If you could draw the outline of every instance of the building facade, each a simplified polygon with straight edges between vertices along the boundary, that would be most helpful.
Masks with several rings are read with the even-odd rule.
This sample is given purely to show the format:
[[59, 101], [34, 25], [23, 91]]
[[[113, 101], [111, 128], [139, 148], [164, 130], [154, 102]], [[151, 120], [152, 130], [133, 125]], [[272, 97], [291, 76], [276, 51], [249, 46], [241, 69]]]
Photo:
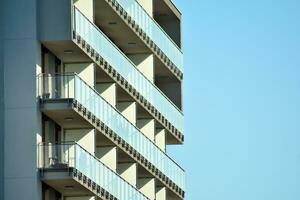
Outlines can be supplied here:
[[178, 200], [185, 198], [185, 171], [167, 154], [165, 146], [183, 144], [184, 138], [182, 103], [183, 57], [181, 46], [181, 14], [170, 0], [0, 0], [0, 140], [0, 199], [9, 200], [15, 199], [42, 200], [94, 200], [98, 199], [123, 200]]

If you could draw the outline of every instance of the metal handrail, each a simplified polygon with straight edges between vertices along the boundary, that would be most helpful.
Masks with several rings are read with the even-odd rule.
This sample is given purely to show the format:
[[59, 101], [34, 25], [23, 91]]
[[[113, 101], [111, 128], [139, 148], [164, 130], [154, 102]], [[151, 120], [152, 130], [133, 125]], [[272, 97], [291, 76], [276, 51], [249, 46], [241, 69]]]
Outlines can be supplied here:
[[[90, 19], [86, 17], [84, 13], [81, 12], [78, 8], [74, 6], [74, 10], [76, 10], [83, 15], [86, 20], [90, 22], [90, 24], [94, 26], [101, 34], [102, 35], [116, 48], [119, 52], [135, 69], [135, 70], [139, 72], [141, 76], [143, 76], [146, 80], [148, 82], [167, 100], [168, 100], [171, 105], [183, 116], [184, 116], [183, 112], [168, 98], [160, 89], [147, 78], [135, 65], [116, 45], [116, 44], [111, 41], [106, 34], [101, 31]], [[75, 12], [73, 13], [74, 21], [74, 22], [76, 21], [75, 18]], [[100, 52], [99, 55], [101, 55]], [[74, 25], [75, 27], [75, 24]]]
[[[143, 196], [147, 199], [150, 199], [147, 197], [136, 188], [130, 183], [109, 167], [107, 165], [100, 161], [100, 159], [96, 157], [96, 156], [92, 154], [75, 141], [60, 141], [62, 142], [57, 142], [49, 144], [48, 144], [44, 142], [41, 142], [37, 145], [39, 146], [43, 146], [66, 145], [72, 145], [77, 146], [81, 149], [85, 151], [85, 153], [89, 154], [91, 156], [97, 161], [100, 163], [107, 169], [117, 176], [122, 180], [128, 184], [131, 187], [137, 191]], [[75, 157], [76, 156], [76, 152], [74, 152]], [[76, 169], [76, 166], [75, 167]]]
[[[152, 19], [152, 20], [158, 27], [168, 38], [175, 46], [182, 54], [183, 52], [182, 50], [174, 41], [166, 32], [157, 22], [153, 17], [149, 15], [149, 14], [145, 9], [139, 2], [135, 0], [136, 2], [143, 10], [148, 17]], [[174, 3], [170, 0], [170, 1], [179, 12], [180, 12]], [[178, 66], [177, 68], [179, 69]]]
[[[141, 133], [144, 138], [150, 142], [162, 153], [175, 164], [184, 172], [186, 171], [170, 157], [163, 151], [151, 140], [142, 133], [140, 131], [136, 126], [125, 117], [124, 117], [122, 113], [114, 107], [106, 100], [100, 95], [98, 91], [97, 91], [88, 84], [75, 72], [72, 75], [72, 72], [69, 72], [67, 75], [56, 73], [55, 76], [76, 76], [78, 78], [87, 86], [92, 90], [104, 101], [120, 115], [130, 124], [139, 132]], [[47, 75], [49, 77], [54, 77], [50, 74], [40, 74], [37, 76], [41, 75], [42, 76]]]

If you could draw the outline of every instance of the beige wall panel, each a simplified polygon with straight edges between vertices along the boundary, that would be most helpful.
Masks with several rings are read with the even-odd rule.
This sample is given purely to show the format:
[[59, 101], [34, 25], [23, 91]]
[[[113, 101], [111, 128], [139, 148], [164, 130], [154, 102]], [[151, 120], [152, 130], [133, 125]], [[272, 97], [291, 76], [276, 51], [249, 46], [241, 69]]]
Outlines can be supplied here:
[[104, 99], [108, 102], [114, 107], [116, 107], [116, 84], [114, 83], [97, 83], [95, 86], [95, 88]]
[[92, 22], [94, 22], [94, 5], [93, 0], [74, 0], [74, 4], [88, 19]]
[[67, 129], [65, 130], [64, 131], [64, 136], [63, 140], [66, 141], [75, 141], [86, 150], [92, 154], [93, 155], [94, 155], [95, 149], [95, 130], [93, 129]]
[[86, 83], [92, 87], [94, 87], [95, 79], [95, 75], [94, 64], [92, 63], [71, 63], [69, 64], [65, 64], [64, 67], [64, 72], [66, 73], [71, 72], [76, 72], [80, 78], [82, 78]]
[[158, 129], [156, 130], [155, 141], [156, 145], [163, 151], [165, 152], [166, 148], [166, 133], [165, 129]]
[[154, 58], [153, 54], [130, 54], [128, 55], [127, 55], [132, 61], [134, 63], [141, 73], [143, 73], [145, 77], [153, 83], [154, 81]]
[[135, 125], [136, 123], [136, 103], [134, 102], [118, 102], [117, 105], [117, 109], [121, 112], [123, 116], [129, 120], [129, 121]]
[[[90, 86], [93, 88], [94, 88], [95, 77], [94, 64], [92, 63], [71, 63], [69, 64], [65, 64], [64, 67], [64, 73], [72, 73], [76, 72], [80, 78]], [[65, 98], [73, 98], [74, 96], [74, 81], [72, 76], [66, 76], [63, 78], [65, 78], [64, 82], [66, 83], [62, 89], [64, 92]]]
[[146, 11], [152, 18], [153, 15], [153, 0], [137, 0], [137, 1]]
[[152, 141], [155, 142], [155, 123], [154, 119], [140, 119], [138, 120], [137, 121], [137, 126], [143, 134], [147, 137]]
[[117, 170], [118, 174], [128, 182], [134, 186], [136, 186], [137, 180], [137, 164], [135, 163], [118, 163]]
[[95, 153], [96, 157], [100, 159], [100, 161], [111, 169], [116, 172], [117, 164], [117, 148], [115, 147], [96, 147], [96, 149]]
[[159, 187], [161, 188], [156, 188], [156, 200], [166, 200], [167, 192], [165, 187]]
[[137, 183], [137, 187], [139, 190], [141, 192], [151, 200], [154, 200], [155, 198], [156, 193], [155, 190], [155, 179], [153, 178], [140, 178], [142, 179], [138, 179]]

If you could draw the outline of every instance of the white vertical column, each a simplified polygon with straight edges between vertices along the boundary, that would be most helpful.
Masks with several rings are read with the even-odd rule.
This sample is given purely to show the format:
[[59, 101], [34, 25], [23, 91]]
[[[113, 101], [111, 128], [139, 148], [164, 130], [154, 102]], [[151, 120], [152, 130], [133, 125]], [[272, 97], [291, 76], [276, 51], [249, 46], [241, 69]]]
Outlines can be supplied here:
[[155, 139], [155, 143], [161, 150], [165, 152], [166, 150], [166, 133], [165, 129], [156, 129]]

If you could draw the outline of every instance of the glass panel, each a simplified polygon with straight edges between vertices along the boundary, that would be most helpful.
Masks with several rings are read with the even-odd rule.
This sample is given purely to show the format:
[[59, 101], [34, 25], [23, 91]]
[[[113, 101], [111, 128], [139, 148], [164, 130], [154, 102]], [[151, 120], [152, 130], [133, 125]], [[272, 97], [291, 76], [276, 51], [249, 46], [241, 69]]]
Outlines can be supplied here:
[[136, 0], [116, 0], [116, 1], [128, 14], [135, 22], [151, 39], [164, 53], [176, 66], [182, 73], [183, 71], [183, 55], [181, 51], [178, 47], [173, 41], [157, 23], [144, 9]]
[[44, 168], [48, 169], [57, 168], [63, 169], [62, 168], [74, 167], [74, 152], [71, 147], [74, 145], [64, 144], [52, 144], [50, 143], [46, 145], [38, 145], [39, 162], [39, 168]]
[[[92, 88], [77, 75], [55, 75], [51, 76], [39, 76], [43, 79], [39, 81], [41, 85], [55, 82], [56, 84], [54, 88], [61, 85], [65, 86], [58, 93], [52, 89], [45, 87], [45, 90], [42, 90], [42, 94], [47, 93], [47, 96], [41, 96], [42, 99], [58, 99], [72, 96], [89, 111], [93, 114], [123, 139], [131, 146], [140, 153], [163, 173], [183, 189], [185, 188], [184, 179], [184, 171], [171, 159], [163, 152], [159, 148], [124, 117], [113, 107], [107, 102]], [[64, 163], [58, 155], [57, 150], [53, 150], [45, 153], [51, 155], [58, 159], [51, 159], [54, 160], [59, 160], [59, 163]], [[78, 161], [85, 160], [81, 165], [88, 169], [91, 163], [79, 154]], [[72, 150], [67, 150], [73, 155], [72, 147], [68, 147]], [[113, 181], [108, 175], [107, 179]], [[47, 164], [51, 167], [51, 162]]]
[[[45, 164], [39, 166], [40, 168], [49, 169], [60, 169], [64, 168], [73, 167], [89, 178], [101, 187], [102, 187], [107, 191], [118, 199], [135, 199], [148, 200], [145, 196], [128, 183], [117, 174], [100, 162], [96, 157], [92, 155], [76, 143], [70, 144], [46, 144], [38, 145], [38, 153], [43, 156], [44, 161], [40, 162]], [[132, 196], [125, 195], [124, 190], [132, 190], [133, 192]]]
[[142, 74], [136, 67], [106, 36], [77, 9], [75, 7], [75, 31], [98, 53], [119, 73], [146, 99], [167, 119], [181, 132], [183, 132], [183, 116], [181, 112], [163, 93]]
[[[102, 163], [95, 157], [78, 145], [76, 143], [75, 147], [76, 151], [75, 153], [76, 161], [76, 169], [77, 169], [96, 183], [102, 187], [117, 198], [120, 199], [129, 199], [129, 197], [127, 196], [121, 196], [121, 190], [133, 190], [134, 192], [133, 199], [146, 199], [144, 200], [148, 199], [144, 196], [132, 186], [126, 182], [114, 172]], [[100, 173], [99, 174], [95, 173], [95, 171], [99, 171]], [[123, 183], [123, 187], [121, 189], [121, 184], [119, 183]]]

